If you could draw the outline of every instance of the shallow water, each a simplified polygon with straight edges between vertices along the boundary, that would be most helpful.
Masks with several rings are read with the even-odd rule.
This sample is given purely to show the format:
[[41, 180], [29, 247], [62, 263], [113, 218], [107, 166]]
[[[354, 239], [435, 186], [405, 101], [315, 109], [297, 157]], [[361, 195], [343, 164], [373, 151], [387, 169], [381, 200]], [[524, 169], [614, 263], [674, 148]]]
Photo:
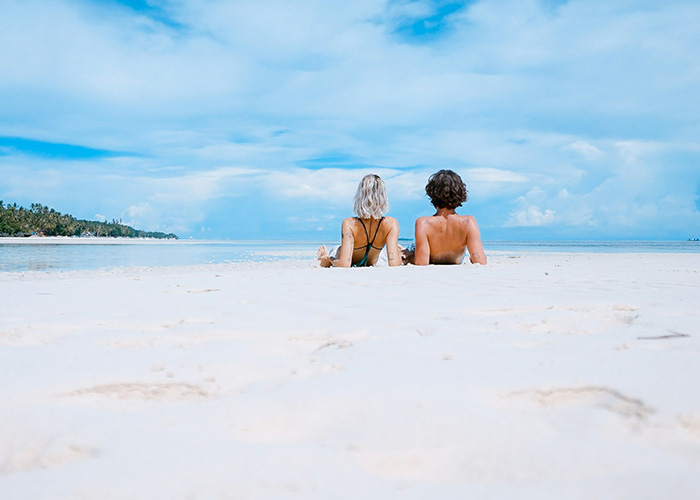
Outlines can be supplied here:
[[700, 242], [696, 241], [492, 241], [484, 243], [485, 249], [497, 251], [562, 252], [587, 253], [700, 253]]
[[[47, 271], [62, 271], [140, 266], [155, 267], [243, 262], [279, 261], [293, 259], [315, 259], [316, 249], [320, 243], [331, 244], [335, 242], [267, 241], [208, 241], [186, 240], [154, 240], [54, 238], [0, 238], [0, 272]], [[700, 253], [700, 242], [682, 241], [673, 242], [585, 241], [485, 241], [484, 245], [487, 255], [491, 252], [519, 253], [524, 252], [629, 253]], [[399, 243], [408, 247], [412, 240], [402, 239]]]
[[34, 241], [4, 242], [0, 239], [0, 272], [37, 271], [59, 271], [114, 268], [138, 266], [155, 267], [242, 262], [256, 262], [311, 258], [315, 256], [315, 247], [313, 243], [291, 242], [264, 242], [246, 241], [242, 242], [196, 241], [110, 240], [98, 240], [78, 241], [70, 239], [49, 241], [38, 238]]

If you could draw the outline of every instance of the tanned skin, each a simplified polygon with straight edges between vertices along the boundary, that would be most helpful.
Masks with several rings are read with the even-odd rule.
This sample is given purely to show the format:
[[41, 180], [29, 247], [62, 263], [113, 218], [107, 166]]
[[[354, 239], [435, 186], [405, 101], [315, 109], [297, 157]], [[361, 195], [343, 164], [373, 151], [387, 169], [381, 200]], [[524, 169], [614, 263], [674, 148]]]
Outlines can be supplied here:
[[458, 215], [453, 208], [439, 208], [433, 216], [417, 218], [415, 226], [415, 255], [406, 254], [404, 257], [407, 262], [417, 265], [440, 264], [460, 264], [464, 255], [468, 251], [471, 263], [485, 265], [487, 260], [483, 248], [477, 223], [474, 217], [468, 215], [464, 216]]
[[[342, 236], [341, 245], [336, 258], [331, 258], [325, 245], [319, 247], [317, 254], [321, 267], [349, 267], [353, 264], [362, 261], [367, 243], [367, 236], [361, 224], [357, 218], [351, 217], [346, 219], [342, 222], [341, 229]], [[402, 264], [402, 257], [398, 247], [399, 228], [398, 221], [392, 217], [384, 217], [372, 246], [382, 249], [386, 245], [389, 266], [398, 266]], [[362, 219], [367, 229], [370, 239], [374, 236], [379, 220], [375, 219]], [[368, 257], [368, 265], [376, 265], [380, 252], [376, 248], [371, 248]]]

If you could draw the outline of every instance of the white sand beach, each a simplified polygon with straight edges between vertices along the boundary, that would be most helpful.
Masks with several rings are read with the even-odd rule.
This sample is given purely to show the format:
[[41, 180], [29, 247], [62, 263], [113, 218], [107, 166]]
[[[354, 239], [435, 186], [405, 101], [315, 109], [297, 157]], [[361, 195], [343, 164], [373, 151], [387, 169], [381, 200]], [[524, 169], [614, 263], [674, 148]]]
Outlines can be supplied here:
[[140, 499], [152, 500], [287, 499], [658, 499], [695, 500], [700, 497], [700, 254], [548, 254], [500, 252], [489, 256], [488, 266], [319, 269], [314, 260], [99, 271], [0, 273], [0, 499], [7, 500]]

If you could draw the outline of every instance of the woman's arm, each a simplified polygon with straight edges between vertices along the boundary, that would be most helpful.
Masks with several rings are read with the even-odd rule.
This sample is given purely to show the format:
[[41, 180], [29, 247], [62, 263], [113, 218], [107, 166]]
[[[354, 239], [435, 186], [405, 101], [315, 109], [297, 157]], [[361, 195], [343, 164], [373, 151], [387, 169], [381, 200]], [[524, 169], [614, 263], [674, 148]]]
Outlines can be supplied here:
[[421, 218], [417, 218], [415, 225], [415, 244], [414, 265], [428, 265], [430, 262], [430, 248], [427, 236], [427, 223]]
[[341, 245], [338, 251], [336, 259], [331, 258], [330, 262], [332, 267], [351, 267], [352, 261], [352, 256], [354, 248], [354, 236], [352, 230], [353, 218], [346, 218], [341, 225]]
[[398, 247], [399, 228], [398, 221], [392, 217], [391, 218], [387, 217], [385, 221], [389, 222], [390, 226], [386, 241], [388, 264], [390, 266], [400, 266], [402, 262], [401, 254]]

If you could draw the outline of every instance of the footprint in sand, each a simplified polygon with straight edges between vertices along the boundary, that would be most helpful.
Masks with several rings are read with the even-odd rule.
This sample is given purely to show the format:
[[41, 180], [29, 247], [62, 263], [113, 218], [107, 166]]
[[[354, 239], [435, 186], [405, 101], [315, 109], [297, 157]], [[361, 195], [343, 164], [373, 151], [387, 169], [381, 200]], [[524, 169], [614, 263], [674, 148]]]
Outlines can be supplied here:
[[317, 348], [315, 352], [318, 352], [324, 349], [330, 348], [343, 349], [355, 346], [354, 344], [348, 340], [342, 339], [332, 339], [322, 344]]
[[534, 333], [582, 335], [602, 334], [623, 327], [631, 326], [639, 316], [636, 308], [629, 306], [613, 306], [608, 308], [553, 307], [536, 314], [537, 321], [532, 322], [526, 321], [519, 324], [517, 328], [523, 331]]
[[42, 439], [35, 438], [21, 442], [14, 442], [5, 445], [0, 454], [0, 475], [36, 469], [44, 469], [53, 468], [97, 455], [97, 450], [72, 443], [61, 442], [54, 438], [47, 437]]
[[691, 437], [699, 441], [700, 441], [700, 414], [686, 414], [688, 415], [683, 415], [678, 418], [678, 421], [682, 427], [686, 430]]
[[499, 317], [499, 325], [503, 328], [514, 328], [519, 331], [536, 334], [592, 335], [601, 334], [618, 329], [631, 326], [639, 316], [637, 307], [625, 305], [612, 305], [607, 307], [582, 307], [552, 306], [545, 308], [531, 308], [493, 309], [470, 311], [470, 316], [481, 316], [486, 320], [495, 316]]
[[585, 406], [602, 408], [613, 412], [623, 417], [645, 420], [654, 410], [644, 404], [641, 400], [628, 397], [612, 389], [601, 387], [574, 387], [572, 388], [564, 388], [544, 390], [530, 390], [513, 392], [505, 395], [506, 398], [526, 399], [546, 408], [569, 406]]
[[228, 332], [220, 332], [216, 331], [211, 333], [173, 333], [166, 336], [152, 336], [148, 337], [134, 336], [130, 338], [123, 338], [116, 340], [101, 340], [105, 345], [120, 349], [132, 349], [147, 348], [155, 346], [164, 346], [182, 348], [187, 348], [202, 345], [211, 342], [216, 342], [226, 340], [232, 338], [232, 334]]
[[81, 328], [77, 327], [63, 326], [59, 327], [55, 325], [41, 324], [36, 324], [12, 328], [0, 331], [0, 345], [17, 346], [35, 346], [44, 345], [72, 334], [81, 332]]
[[210, 398], [215, 396], [198, 386], [185, 383], [117, 383], [96, 386], [77, 390], [65, 395], [69, 397], [96, 396], [110, 399], [125, 400], [158, 400], [162, 401], [175, 400], [198, 400]]
[[323, 338], [315, 339], [308, 339], [314, 341], [321, 341], [313, 352], [316, 353], [328, 349], [332, 349], [339, 350], [353, 347], [357, 344], [368, 340], [370, 337], [369, 331], [364, 329], [352, 332], [345, 332], [339, 335], [327, 335]]

